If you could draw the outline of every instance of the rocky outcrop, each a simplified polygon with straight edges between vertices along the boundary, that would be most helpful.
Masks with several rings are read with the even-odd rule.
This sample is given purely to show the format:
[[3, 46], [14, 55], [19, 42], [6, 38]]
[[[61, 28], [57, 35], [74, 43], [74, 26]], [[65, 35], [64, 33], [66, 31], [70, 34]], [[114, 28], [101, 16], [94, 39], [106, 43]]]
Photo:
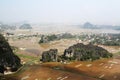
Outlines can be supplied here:
[[44, 51], [42, 54], [42, 59], [40, 59], [44, 62], [52, 62], [57, 61], [57, 56], [58, 50], [56, 49], [51, 49], [47, 51]]
[[70, 46], [67, 50], [66, 48], [63, 55], [62, 55], [65, 60], [76, 60], [80, 61], [81, 59], [81, 61], [90, 60], [94, 60], [102, 58], [107, 58], [112, 57], [112, 54], [110, 53], [106, 50], [101, 47], [97, 46], [91, 44], [85, 45], [81, 43], [77, 43], [79, 44], [76, 44], [72, 46]]
[[3, 73], [9, 69], [11, 71], [15, 71], [21, 66], [20, 59], [19, 57], [14, 54], [9, 44], [1, 34], [0, 35], [0, 73]]
[[61, 62], [74, 60], [79, 61], [83, 61], [90, 60], [91, 61], [102, 58], [109, 58], [113, 56], [113, 55], [103, 48], [98, 46], [93, 45], [91, 44], [85, 45], [81, 43], [76, 43], [78, 44], [73, 44], [75, 45], [68, 47], [70, 48], [65, 49], [63, 54], [59, 56], [57, 54], [58, 50], [56, 49], [51, 49], [48, 51], [44, 51], [42, 54], [42, 60], [43, 62], [47, 62], [56, 61]]

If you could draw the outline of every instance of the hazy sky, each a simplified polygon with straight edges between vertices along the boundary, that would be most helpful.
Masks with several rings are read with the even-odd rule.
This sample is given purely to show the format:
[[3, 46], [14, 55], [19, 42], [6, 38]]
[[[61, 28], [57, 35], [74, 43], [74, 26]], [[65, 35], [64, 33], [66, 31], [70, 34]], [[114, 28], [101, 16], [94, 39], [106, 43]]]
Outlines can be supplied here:
[[115, 24], [120, 25], [120, 0], [0, 0], [0, 21], [7, 22], [17, 22], [26, 20], [30, 22], [42, 22], [62, 23], [79, 23], [81, 24], [87, 21], [88, 21], [95, 24]]

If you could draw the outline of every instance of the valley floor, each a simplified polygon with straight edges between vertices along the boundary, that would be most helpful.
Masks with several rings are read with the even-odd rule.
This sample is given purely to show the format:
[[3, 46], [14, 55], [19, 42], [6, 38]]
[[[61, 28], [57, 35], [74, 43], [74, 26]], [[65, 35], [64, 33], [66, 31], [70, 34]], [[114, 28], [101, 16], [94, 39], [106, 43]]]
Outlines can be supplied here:
[[35, 64], [33, 62], [31, 65], [31, 63], [24, 65], [24, 67], [18, 72], [14, 74], [5, 76], [6, 77], [1, 80], [120, 80], [120, 60], [118, 59], [100, 59], [102, 60], [98, 60], [91, 62], [89, 61], [85, 61], [81, 62], [83, 61], [72, 62], [64, 64], [59, 62], [60, 63], [56, 62], [40, 63]]
[[[31, 41], [34, 40], [38, 40], [36, 39], [33, 39], [29, 40], [20, 40], [14, 41], [10, 40], [10, 45], [18, 47], [19, 49], [16, 54], [20, 57], [24, 66], [20, 71], [14, 74], [3, 76], [0, 80], [120, 80], [120, 57], [118, 53], [116, 56], [116, 52], [118, 52], [120, 51], [120, 47], [117, 47], [117, 50], [116, 47], [106, 46], [101, 46], [107, 49], [109, 51], [115, 54], [114, 56], [115, 56], [114, 58], [110, 59], [104, 59], [98, 60], [91, 62], [89, 61], [69, 62], [65, 64], [56, 62], [42, 63], [41, 64], [39, 60], [42, 52], [43, 51], [47, 50], [51, 48], [58, 48], [59, 52], [59, 54], [63, 53], [63, 50], [69, 46], [73, 45], [74, 44], [78, 42], [75, 40], [69, 40], [63, 39], [65, 40], [54, 41], [46, 44], [42, 44], [38, 45], [37, 41]], [[33, 53], [35, 52], [36, 54]], [[36, 50], [38, 51], [35, 51]]]

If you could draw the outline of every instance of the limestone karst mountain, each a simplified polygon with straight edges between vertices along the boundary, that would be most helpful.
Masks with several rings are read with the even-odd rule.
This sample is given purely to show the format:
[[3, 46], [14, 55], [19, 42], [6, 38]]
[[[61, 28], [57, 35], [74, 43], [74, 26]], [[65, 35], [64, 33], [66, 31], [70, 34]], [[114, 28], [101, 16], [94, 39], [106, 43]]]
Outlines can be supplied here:
[[24, 24], [20, 26], [19, 29], [32, 29], [31, 25], [29, 24]]
[[14, 54], [9, 44], [1, 34], [0, 35], [0, 73], [4, 73], [4, 72], [9, 70], [10, 71], [15, 71], [21, 66], [20, 59], [19, 57]]

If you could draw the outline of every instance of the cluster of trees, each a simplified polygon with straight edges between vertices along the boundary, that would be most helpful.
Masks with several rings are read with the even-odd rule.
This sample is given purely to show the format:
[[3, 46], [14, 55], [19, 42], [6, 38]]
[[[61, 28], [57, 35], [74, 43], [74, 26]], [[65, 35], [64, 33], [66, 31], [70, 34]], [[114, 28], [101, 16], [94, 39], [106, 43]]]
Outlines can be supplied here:
[[109, 58], [113, 56], [113, 55], [106, 50], [101, 47], [96, 46], [91, 44], [85, 45], [81, 43], [77, 43], [79, 44], [76, 44], [72, 46], [68, 47], [70, 48], [65, 49], [63, 54], [59, 56], [58, 56], [56, 51], [54, 54], [54, 50], [52, 53], [51, 50], [43, 52], [42, 55], [42, 60], [43, 62], [58, 61], [67, 61], [65, 60], [69, 61], [73, 60], [82, 61], [91, 60], [91, 61], [102, 58]]
[[96, 44], [98, 44], [110, 46], [120, 46], [120, 34], [107, 34], [107, 36], [104, 36], [100, 37], [102, 36], [97, 36], [97, 38], [93, 38], [95, 39], [89, 43]]
[[56, 40], [59, 38], [57, 36], [53, 34], [54, 35], [46, 35], [48, 36], [42, 35], [40, 40], [39, 43], [45, 43]]
[[82, 34], [77, 37], [82, 41], [88, 42], [92, 44], [104, 45], [111, 46], [120, 46], [120, 34], [113, 34], [107, 33], [109, 34], [105, 33], [100, 33], [102, 34]]
[[21, 62], [19, 57], [14, 54], [10, 46], [9, 45], [9, 44], [1, 34], [0, 35], [0, 73], [4, 73], [5, 70], [6, 72], [8, 67], [9, 67], [11, 71], [15, 71], [21, 66]]
[[63, 33], [65, 34], [60, 34], [54, 35], [56, 34], [48, 35], [42, 35], [40, 40], [39, 43], [45, 43], [56, 40], [65, 39], [75, 38], [75, 36], [69, 33]]

